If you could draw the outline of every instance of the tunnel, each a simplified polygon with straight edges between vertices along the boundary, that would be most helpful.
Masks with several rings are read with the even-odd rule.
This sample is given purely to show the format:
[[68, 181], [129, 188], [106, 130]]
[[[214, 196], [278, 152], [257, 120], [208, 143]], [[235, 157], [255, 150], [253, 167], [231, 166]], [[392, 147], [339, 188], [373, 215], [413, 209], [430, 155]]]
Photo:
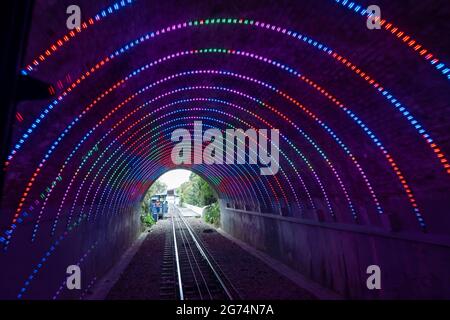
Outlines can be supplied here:
[[[8, 82], [19, 94], [10, 105], [13, 115], [4, 130], [8, 136], [4, 148], [0, 229], [0, 298], [5, 299], [79, 299], [84, 293], [65, 289], [67, 265], [80, 265], [84, 284], [94, 286], [121, 258], [142, 232], [138, 212], [146, 192], [161, 175], [176, 168], [189, 169], [210, 183], [219, 200], [222, 230], [344, 299], [411, 299], [450, 298], [450, 175], [449, 152], [450, 70], [448, 66], [450, 5], [445, 1], [349, 1], [345, 0], [217, 1], [172, 0], [166, 1], [120, 0], [80, 1], [81, 23], [77, 28], [67, 29], [70, 1], [28, 0], [23, 46], [16, 51], [15, 69]], [[208, 131], [225, 134], [227, 130], [254, 130], [273, 139], [252, 151], [271, 155], [275, 173], [261, 174], [261, 162], [250, 163], [252, 138], [242, 142], [246, 149], [239, 163], [173, 162], [174, 130], [185, 130], [195, 139], [195, 129], [201, 123], [200, 135]], [[368, 268], [374, 265], [381, 269], [381, 290], [367, 289]], [[378, 28], [368, 28], [373, 15], [367, 8], [375, 3], [381, 10]], [[234, 159], [235, 148], [215, 150], [217, 156]], [[275, 132], [279, 133], [277, 145], [272, 144]]]

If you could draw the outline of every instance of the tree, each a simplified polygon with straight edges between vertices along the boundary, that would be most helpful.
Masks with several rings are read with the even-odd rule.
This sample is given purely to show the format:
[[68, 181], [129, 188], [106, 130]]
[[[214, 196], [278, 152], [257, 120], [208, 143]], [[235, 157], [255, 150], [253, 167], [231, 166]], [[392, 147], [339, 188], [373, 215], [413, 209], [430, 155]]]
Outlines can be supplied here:
[[178, 188], [177, 192], [180, 197], [180, 202], [202, 207], [209, 205], [213, 203], [217, 200], [213, 190], [207, 182], [197, 174], [192, 173], [189, 178], [189, 181], [185, 182]]
[[163, 193], [167, 191], [167, 185], [159, 180], [156, 180], [151, 186], [147, 192], [147, 194], [153, 195], [155, 194], [159, 194]]

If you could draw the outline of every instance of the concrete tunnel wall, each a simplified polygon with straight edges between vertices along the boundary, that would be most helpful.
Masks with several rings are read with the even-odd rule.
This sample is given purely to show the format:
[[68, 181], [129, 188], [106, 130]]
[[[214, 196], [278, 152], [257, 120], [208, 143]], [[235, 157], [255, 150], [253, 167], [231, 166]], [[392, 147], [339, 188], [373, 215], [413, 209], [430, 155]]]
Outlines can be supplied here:
[[[36, 1], [35, 5], [26, 55], [22, 73], [52, 84], [56, 95], [46, 100], [25, 101], [17, 104], [18, 120], [13, 127], [13, 144], [5, 165], [6, 175], [0, 214], [0, 297], [11, 299], [83, 298], [140, 234], [139, 210], [144, 193], [161, 174], [176, 167], [171, 160], [171, 132], [179, 127], [192, 131], [194, 121], [202, 121], [205, 128], [280, 129], [280, 171], [275, 176], [261, 176], [256, 165], [182, 165], [206, 178], [221, 199], [223, 229], [320, 283], [350, 298], [449, 297], [448, 281], [450, 236], [449, 195], [449, 74], [445, 63], [450, 45], [442, 36], [440, 10], [446, 10], [445, 1], [424, 1], [405, 11], [401, 4], [379, 0], [387, 19], [380, 31], [367, 30], [363, 10], [366, 0], [350, 8], [342, 1], [218, 1], [213, 4], [196, 2], [96, 1], [81, 4], [84, 23], [80, 31], [68, 32], [65, 26], [67, 1]], [[380, 264], [383, 272], [383, 291], [365, 290], [365, 268], [370, 264]], [[82, 271], [83, 291], [69, 291], [65, 287], [66, 266], [79, 263]]]
[[[447, 246], [437, 240], [427, 242], [419, 237], [404, 237], [389, 233], [337, 224], [323, 224], [307, 220], [229, 208], [222, 203], [221, 225], [223, 230], [259, 250], [284, 263], [315, 282], [340, 294], [342, 298], [364, 299], [440, 299], [449, 297], [447, 284], [450, 280], [447, 269], [450, 262]], [[382, 290], [368, 290], [366, 284], [368, 276], [367, 267], [371, 265], [379, 265], [382, 271]], [[419, 263], [423, 260], [428, 261], [441, 261], [436, 265]]]

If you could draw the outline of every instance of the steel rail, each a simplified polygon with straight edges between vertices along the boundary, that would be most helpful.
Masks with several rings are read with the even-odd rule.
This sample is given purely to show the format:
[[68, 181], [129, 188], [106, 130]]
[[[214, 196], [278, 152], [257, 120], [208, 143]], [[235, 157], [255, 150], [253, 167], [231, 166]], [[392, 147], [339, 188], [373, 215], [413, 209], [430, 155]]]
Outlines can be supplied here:
[[222, 288], [226, 294], [229, 300], [233, 300], [233, 297], [231, 293], [227, 287], [217, 271], [211, 262], [208, 256], [200, 244], [191, 227], [181, 214], [179, 208], [175, 207], [178, 215], [180, 219], [184, 224], [200, 253], [203, 257], [207, 263], [209, 267], [218, 281]]
[[183, 291], [181, 274], [180, 267], [176, 238], [176, 237], [174, 218], [172, 214], [172, 225], [173, 235], [174, 247], [176, 263], [177, 270], [178, 284], [180, 299], [180, 300], [184, 300], [184, 295]]
[[195, 270], [197, 270], [207, 291], [210, 298], [212, 299], [211, 293], [208, 287], [208, 284], [201, 270], [200, 264], [195, 256], [194, 251], [189, 241], [188, 236], [182, 226], [180, 219], [177, 219], [177, 223], [179, 230], [180, 236], [179, 238], [181, 239], [189, 266], [190, 269], [201, 300], [203, 300], [203, 296]]

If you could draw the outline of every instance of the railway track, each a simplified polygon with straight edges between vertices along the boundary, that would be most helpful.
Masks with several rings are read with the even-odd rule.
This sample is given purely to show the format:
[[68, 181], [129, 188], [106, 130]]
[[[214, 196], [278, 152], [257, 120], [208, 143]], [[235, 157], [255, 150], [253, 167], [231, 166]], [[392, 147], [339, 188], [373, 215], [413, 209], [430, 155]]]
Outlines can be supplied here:
[[160, 293], [161, 299], [198, 300], [230, 300], [239, 299], [239, 295], [237, 291], [222, 271], [220, 267], [197, 236], [187, 220], [176, 206], [171, 206], [169, 218], [171, 221], [171, 233], [170, 237], [166, 237], [166, 245], [164, 255], [161, 277], [161, 288]]

